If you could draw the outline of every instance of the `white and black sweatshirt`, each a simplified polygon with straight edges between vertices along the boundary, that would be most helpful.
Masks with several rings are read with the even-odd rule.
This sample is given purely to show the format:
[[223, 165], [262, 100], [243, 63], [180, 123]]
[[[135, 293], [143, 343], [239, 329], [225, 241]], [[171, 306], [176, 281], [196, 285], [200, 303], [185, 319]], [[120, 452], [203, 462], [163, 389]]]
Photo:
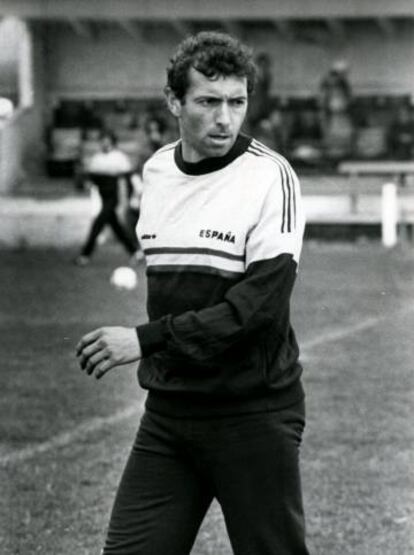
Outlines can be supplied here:
[[137, 331], [143, 354], [138, 373], [140, 385], [149, 390], [146, 407], [162, 412], [180, 415], [219, 414], [279, 409], [303, 398], [300, 377], [302, 370], [298, 360], [299, 349], [290, 323], [289, 304], [298, 266], [304, 228], [304, 220], [298, 179], [286, 159], [253, 139], [240, 135], [227, 156], [188, 163], [183, 160], [180, 142], [165, 146], [152, 156], [144, 168], [144, 189], [137, 233], [146, 257], [148, 286], [147, 306], [149, 323], [138, 326]]

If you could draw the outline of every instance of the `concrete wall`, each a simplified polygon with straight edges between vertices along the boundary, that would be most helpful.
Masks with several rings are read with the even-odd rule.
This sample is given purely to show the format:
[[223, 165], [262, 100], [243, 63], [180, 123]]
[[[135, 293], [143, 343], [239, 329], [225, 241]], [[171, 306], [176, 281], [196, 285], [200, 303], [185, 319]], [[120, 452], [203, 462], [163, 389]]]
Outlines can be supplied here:
[[79, 95], [100, 97], [125, 95], [145, 97], [160, 94], [163, 84], [164, 70], [173, 47], [179, 39], [168, 25], [162, 26], [146, 27], [143, 39], [132, 37], [115, 25], [101, 24], [93, 37], [78, 36], [67, 24], [62, 23], [49, 28], [47, 37], [48, 73], [49, 92], [54, 96], [64, 95], [73, 96]]
[[[45, 121], [48, 111], [45, 91], [47, 86], [45, 76], [46, 62], [44, 54], [44, 45], [41, 28], [32, 25], [27, 27], [23, 22], [12, 19], [0, 22], [0, 96], [2, 92], [1, 83], [4, 83], [4, 90], [13, 91], [11, 96], [15, 103], [16, 110], [13, 118], [3, 123], [0, 130], [0, 193], [8, 193], [27, 175], [44, 174], [44, 159], [46, 148], [43, 140]], [[22, 38], [27, 39], [29, 48], [28, 55], [32, 58], [33, 76], [33, 83], [25, 84], [29, 90], [30, 102], [26, 102], [26, 106], [22, 107], [19, 102], [24, 100], [21, 89], [22, 83], [19, 77], [19, 50]], [[30, 66], [30, 61], [26, 60]]]
[[[14, 198], [2, 198], [0, 205], [0, 248], [45, 247], [72, 247], [81, 245], [86, 237], [95, 208], [92, 198], [84, 196], [54, 199]], [[317, 238], [319, 231], [311, 232], [312, 224], [319, 226], [336, 224], [360, 226], [358, 234], [362, 236], [361, 229], [366, 226], [379, 226], [382, 220], [381, 201], [381, 182], [374, 183], [371, 178], [362, 178], [360, 182], [361, 187], [356, 210], [355, 204], [349, 193], [341, 192], [340, 187], [342, 180], [345, 187], [348, 183], [345, 178], [308, 178], [301, 179], [305, 212], [307, 213], [308, 231]], [[398, 200], [399, 212], [399, 221], [412, 225], [414, 221], [414, 191], [411, 185], [400, 192]], [[407, 240], [405, 229], [400, 227], [400, 240]], [[352, 231], [348, 231], [348, 238], [357, 236]], [[377, 185], [377, 193], [373, 192], [372, 185]], [[335, 237], [335, 230], [326, 236]]]
[[46, 153], [45, 134], [45, 127], [47, 123], [50, 111], [47, 92], [48, 88], [48, 66], [47, 55], [42, 27], [37, 25], [31, 24], [30, 28], [32, 43], [33, 71], [33, 94], [34, 102], [31, 108], [31, 125], [28, 131], [24, 154], [25, 170], [28, 174], [35, 175], [44, 173], [44, 161]]
[[20, 22], [13, 18], [7, 18], [0, 21], [0, 96], [5, 96], [11, 99], [15, 103], [18, 96], [18, 74], [17, 70], [18, 64], [19, 38]]
[[26, 162], [27, 154], [36, 142], [34, 134], [34, 112], [30, 109], [17, 110], [11, 118], [3, 122], [0, 127], [0, 195], [9, 193], [25, 178], [27, 171]]
[[[257, 50], [269, 52], [273, 61], [273, 93], [278, 94], [315, 95], [321, 77], [333, 61], [340, 58], [348, 61], [350, 66], [350, 76], [355, 92], [362, 94], [382, 93], [387, 94], [414, 94], [414, 30], [412, 24], [407, 21], [401, 23], [394, 34], [385, 35], [374, 22], [346, 24], [345, 40], [335, 40], [331, 33], [320, 31], [303, 33], [300, 29], [296, 40], [281, 36], [274, 26], [253, 25], [248, 28], [247, 41]], [[165, 67], [172, 52], [180, 37], [168, 24], [149, 24], [145, 26], [141, 37], [133, 37], [120, 27], [110, 23], [99, 26], [97, 32], [91, 36], [79, 36], [67, 23], [48, 25], [48, 31], [45, 35], [48, 67], [47, 78], [49, 91], [51, 98], [62, 96], [132, 96], [149, 97], [160, 94], [164, 84]]]

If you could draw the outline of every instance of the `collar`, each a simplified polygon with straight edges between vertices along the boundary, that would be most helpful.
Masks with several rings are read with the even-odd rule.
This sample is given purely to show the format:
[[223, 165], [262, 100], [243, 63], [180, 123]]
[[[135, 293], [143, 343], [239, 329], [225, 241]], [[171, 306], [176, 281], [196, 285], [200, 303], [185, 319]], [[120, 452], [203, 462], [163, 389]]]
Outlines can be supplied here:
[[206, 158], [194, 163], [186, 162], [182, 156], [182, 144], [180, 140], [174, 149], [174, 160], [179, 169], [184, 173], [190, 175], [200, 175], [210, 173], [221, 169], [228, 165], [245, 152], [253, 139], [250, 137], [240, 134], [231, 148], [226, 155], [219, 157], [214, 157]]

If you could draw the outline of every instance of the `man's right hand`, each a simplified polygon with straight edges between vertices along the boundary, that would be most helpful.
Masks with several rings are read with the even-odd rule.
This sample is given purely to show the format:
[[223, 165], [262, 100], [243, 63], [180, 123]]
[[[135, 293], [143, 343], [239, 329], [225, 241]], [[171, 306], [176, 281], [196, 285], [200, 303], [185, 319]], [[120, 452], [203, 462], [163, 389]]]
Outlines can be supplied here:
[[89, 375], [94, 374], [98, 380], [114, 367], [124, 365], [138, 360], [142, 357], [142, 353], [135, 327], [131, 328], [116, 326], [112, 327], [105, 327], [96, 329], [82, 337], [76, 348], [76, 354], [78, 358], [81, 369], [85, 371]]

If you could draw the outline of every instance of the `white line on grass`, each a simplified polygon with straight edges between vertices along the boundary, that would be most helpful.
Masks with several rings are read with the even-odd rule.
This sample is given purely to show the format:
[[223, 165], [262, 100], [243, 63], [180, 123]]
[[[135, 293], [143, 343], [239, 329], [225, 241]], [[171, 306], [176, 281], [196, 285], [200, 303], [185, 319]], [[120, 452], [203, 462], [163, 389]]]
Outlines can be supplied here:
[[72, 430], [58, 434], [47, 441], [37, 444], [30, 445], [20, 450], [14, 450], [0, 457], [0, 465], [4, 465], [23, 462], [40, 454], [66, 446], [78, 440], [91, 433], [93, 433], [109, 425], [112, 425], [135, 416], [139, 416], [143, 411], [143, 404], [138, 405], [134, 404], [122, 410], [120, 410], [106, 417], [96, 417], [89, 419]]
[[328, 331], [319, 335], [315, 338], [304, 341], [302, 341], [301, 346], [302, 350], [307, 351], [322, 344], [336, 341], [355, 334], [356, 333], [376, 326], [381, 322], [393, 317], [402, 315], [406, 313], [410, 313], [414, 311], [414, 304], [409, 304], [409, 305], [393, 312], [385, 315], [384, 316], [370, 317], [357, 324], [352, 324], [338, 328], [332, 331]]
[[333, 331], [328, 331], [312, 339], [302, 342], [302, 350], [308, 350], [321, 344], [339, 340], [363, 330], [376, 326], [383, 318], [378, 317], [376, 318], [369, 318], [359, 323], [341, 327]]
[[[135, 404], [106, 417], [96, 417], [88, 420], [81, 424], [71, 431], [61, 433], [42, 443], [30, 445], [23, 449], [10, 452], [4, 455], [0, 456], [0, 465], [2, 466], [25, 461], [43, 453], [62, 447], [66, 446], [80, 439], [89, 434], [97, 431], [107, 426], [135, 416], [139, 416], [143, 411], [143, 402], [139, 406]], [[307, 352], [313, 348], [326, 343], [339, 340], [363, 330], [374, 327], [383, 321], [392, 317], [409, 313], [414, 311], [414, 304], [411, 304], [401, 309], [383, 316], [367, 318], [358, 324], [353, 324], [339, 328], [330, 332], [323, 333], [312, 339], [302, 342], [302, 349]]]

